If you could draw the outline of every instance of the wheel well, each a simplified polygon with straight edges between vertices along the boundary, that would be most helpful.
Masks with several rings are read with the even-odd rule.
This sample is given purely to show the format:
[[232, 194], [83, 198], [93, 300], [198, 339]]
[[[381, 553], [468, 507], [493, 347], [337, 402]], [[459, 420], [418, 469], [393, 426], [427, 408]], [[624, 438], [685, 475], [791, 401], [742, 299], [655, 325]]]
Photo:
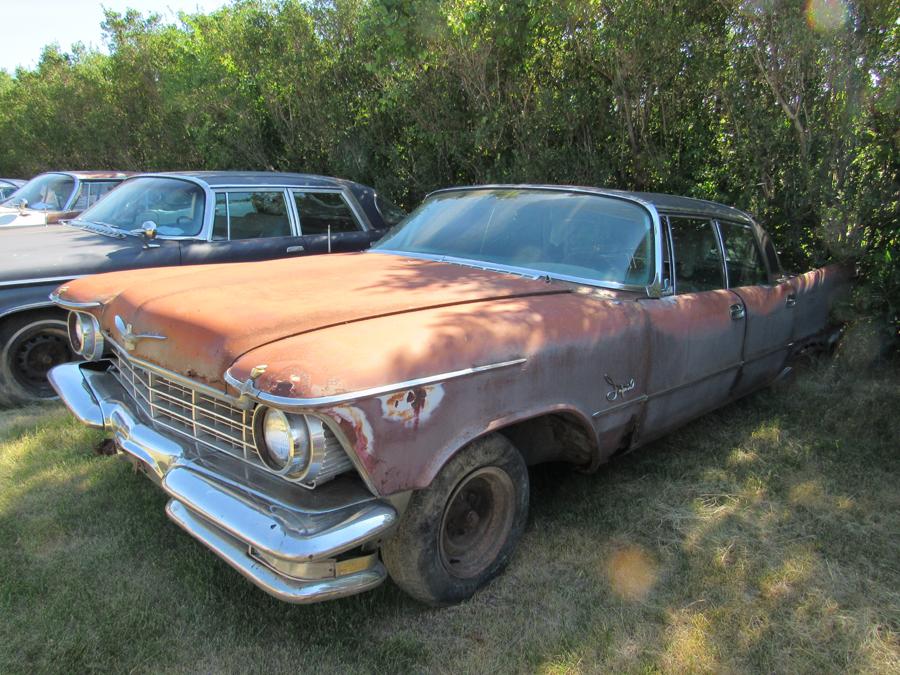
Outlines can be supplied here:
[[598, 449], [592, 430], [587, 429], [585, 424], [573, 414], [564, 412], [557, 412], [542, 415], [512, 424], [494, 431], [505, 436], [519, 449], [529, 466], [554, 461], [561, 461], [585, 467], [591, 466], [597, 457]]
[[51, 304], [40, 304], [11, 309], [0, 315], [0, 329], [4, 328], [11, 323], [17, 323], [34, 318], [43, 318], [56, 319], [64, 321], [66, 320], [68, 312]]

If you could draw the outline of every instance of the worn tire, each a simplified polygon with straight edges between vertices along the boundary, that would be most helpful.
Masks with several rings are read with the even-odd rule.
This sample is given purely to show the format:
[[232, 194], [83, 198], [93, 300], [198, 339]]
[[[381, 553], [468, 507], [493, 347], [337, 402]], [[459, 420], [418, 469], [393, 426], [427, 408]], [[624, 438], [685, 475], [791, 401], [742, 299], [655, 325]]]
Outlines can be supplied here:
[[[529, 482], [526, 464], [522, 456], [509, 440], [495, 432], [473, 442], [461, 450], [443, 467], [429, 487], [413, 494], [396, 531], [381, 548], [382, 559], [393, 581], [411, 596], [430, 605], [440, 606], [465, 600], [504, 568], [520, 539], [526, 525], [529, 499]], [[471, 530], [469, 539], [465, 533], [466, 527]]]
[[36, 376], [40, 371], [74, 358], [67, 336], [65, 316], [58, 311], [49, 309], [12, 316], [0, 323], [0, 406], [7, 407], [40, 400], [56, 399], [56, 394], [49, 385]]

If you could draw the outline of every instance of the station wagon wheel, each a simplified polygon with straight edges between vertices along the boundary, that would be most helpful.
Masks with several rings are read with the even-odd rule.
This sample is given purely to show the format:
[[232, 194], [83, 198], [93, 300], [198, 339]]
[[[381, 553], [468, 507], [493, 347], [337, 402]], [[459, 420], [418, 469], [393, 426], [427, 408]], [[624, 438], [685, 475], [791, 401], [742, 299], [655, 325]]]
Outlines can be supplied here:
[[413, 597], [432, 605], [443, 605], [466, 599], [503, 569], [522, 535], [527, 519], [529, 488], [527, 468], [522, 456], [509, 440], [495, 432], [473, 442], [463, 448], [446, 463], [429, 487], [413, 494], [395, 532], [381, 547], [382, 558], [393, 581]]
[[10, 319], [0, 329], [0, 401], [8, 405], [15, 405], [34, 400], [43, 400], [55, 398], [55, 394], [46, 377], [50, 368], [74, 359], [68, 340], [66, 322], [53, 310]]

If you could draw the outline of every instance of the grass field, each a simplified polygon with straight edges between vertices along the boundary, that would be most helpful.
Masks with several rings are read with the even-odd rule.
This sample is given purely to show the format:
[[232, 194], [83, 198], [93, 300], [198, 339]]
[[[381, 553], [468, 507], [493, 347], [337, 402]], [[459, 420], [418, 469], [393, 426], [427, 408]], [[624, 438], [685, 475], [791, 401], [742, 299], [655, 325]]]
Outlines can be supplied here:
[[900, 672], [900, 373], [895, 368], [859, 377], [844, 376], [829, 363], [802, 374], [791, 385], [762, 392], [708, 416], [654, 445], [624, 457], [589, 477], [555, 466], [534, 469], [532, 510], [526, 536], [506, 572], [466, 604], [436, 611], [414, 603], [389, 583], [365, 595], [308, 607], [284, 605], [261, 593], [165, 519], [163, 493], [123, 462], [90, 453], [99, 436], [79, 426], [58, 404], [0, 413], [0, 671], [409, 672], [735, 672]]

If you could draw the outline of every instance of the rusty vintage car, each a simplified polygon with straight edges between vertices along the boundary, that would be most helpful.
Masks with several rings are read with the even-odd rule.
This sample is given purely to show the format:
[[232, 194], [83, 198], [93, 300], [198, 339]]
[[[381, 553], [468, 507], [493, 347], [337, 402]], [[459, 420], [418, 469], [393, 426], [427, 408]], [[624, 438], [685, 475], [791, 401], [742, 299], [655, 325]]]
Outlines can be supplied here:
[[751, 216], [733, 208], [688, 198], [572, 187], [490, 186], [439, 190], [368, 252], [310, 259], [104, 274], [67, 283], [53, 297], [69, 313], [70, 340], [86, 361], [58, 366], [49, 375], [60, 396], [80, 421], [109, 431], [119, 451], [166, 491], [168, 516], [262, 589], [286, 601], [308, 602], [352, 594], [378, 585], [389, 575], [399, 587], [426, 603], [443, 604], [466, 599], [505, 565], [525, 528], [529, 497], [529, 465], [562, 460], [588, 471], [738, 397], [771, 383], [797, 351], [828, 338], [828, 309], [846, 277], [838, 266], [789, 277], [782, 273], [772, 241]]
[[113, 171], [61, 171], [43, 173], [22, 184], [0, 203], [0, 228], [52, 224], [68, 218], [72, 218], [88, 208], [133, 173]]

